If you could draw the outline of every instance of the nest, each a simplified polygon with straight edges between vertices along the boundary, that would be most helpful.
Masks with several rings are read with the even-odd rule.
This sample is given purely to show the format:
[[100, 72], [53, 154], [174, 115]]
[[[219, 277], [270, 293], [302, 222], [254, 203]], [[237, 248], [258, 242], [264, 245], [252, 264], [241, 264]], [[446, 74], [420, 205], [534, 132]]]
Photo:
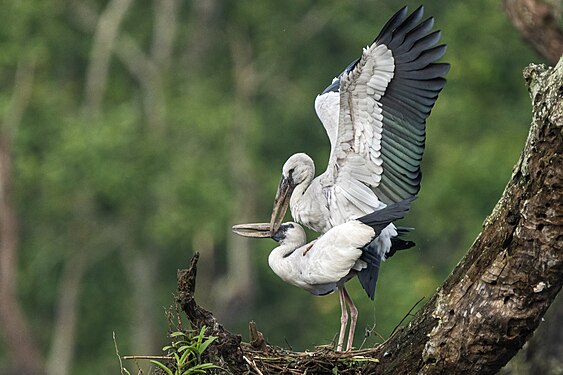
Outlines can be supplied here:
[[380, 363], [376, 356], [377, 348], [345, 352], [336, 352], [332, 346], [319, 346], [314, 351], [296, 352], [268, 345], [260, 331], [258, 331], [254, 322], [250, 322], [249, 328], [250, 334], [250, 343], [242, 342], [240, 335], [234, 335], [225, 329], [210, 312], [197, 305], [194, 296], [197, 270], [198, 252], [192, 258], [190, 269], [178, 270], [178, 293], [177, 302], [188, 318], [194, 328], [207, 327], [206, 334], [218, 337], [217, 341], [208, 348], [205, 359], [219, 366], [228, 373], [270, 374], [364, 374]]

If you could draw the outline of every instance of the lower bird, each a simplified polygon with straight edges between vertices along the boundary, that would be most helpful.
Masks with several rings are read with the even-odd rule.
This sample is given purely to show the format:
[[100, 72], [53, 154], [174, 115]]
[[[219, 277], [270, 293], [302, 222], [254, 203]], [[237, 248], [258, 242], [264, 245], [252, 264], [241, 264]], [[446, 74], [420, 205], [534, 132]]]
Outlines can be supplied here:
[[[412, 197], [351, 221], [335, 226], [317, 239], [307, 244], [306, 234], [301, 225], [291, 222], [282, 224], [273, 235], [270, 230], [270, 223], [256, 224], [243, 224], [233, 226], [233, 231], [237, 234], [248, 237], [271, 238], [279, 242], [279, 246], [272, 250], [268, 259], [270, 268], [284, 281], [306, 290], [315, 295], [322, 296], [338, 290], [342, 312], [337, 351], [342, 351], [349, 317], [350, 321], [346, 351], [351, 351], [358, 312], [344, 285], [348, 281], [357, 275], [362, 280], [362, 274], [368, 272], [373, 273], [374, 269], [378, 270], [381, 257], [373, 253], [373, 247], [367, 246], [393, 221], [403, 218], [410, 208], [410, 203], [416, 198]], [[415, 245], [409, 241], [401, 241], [399, 247], [393, 248], [384, 255], [389, 258], [395, 251]], [[374, 291], [366, 289], [370, 284], [375, 289], [375, 284], [361, 283], [368, 295], [373, 299]]]

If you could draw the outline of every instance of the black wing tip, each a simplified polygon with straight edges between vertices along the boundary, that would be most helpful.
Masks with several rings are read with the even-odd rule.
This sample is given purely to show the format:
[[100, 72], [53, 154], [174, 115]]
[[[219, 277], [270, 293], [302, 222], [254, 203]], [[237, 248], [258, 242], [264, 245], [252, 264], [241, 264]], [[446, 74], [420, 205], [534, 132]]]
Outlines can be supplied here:
[[385, 24], [376, 38], [375, 37], [374, 43], [382, 42], [388, 38], [390, 38], [393, 32], [397, 27], [401, 25], [403, 21], [407, 18], [408, 11], [408, 7], [409, 6], [405, 5], [396, 12]]
[[[451, 69], [451, 64], [446, 62], [439, 62], [441, 63], [436, 63], [434, 64], [438, 64], [442, 66], [445, 72], [445, 73], [442, 74], [444, 75], [448, 74]], [[445, 77], [444, 80], [445, 82]]]

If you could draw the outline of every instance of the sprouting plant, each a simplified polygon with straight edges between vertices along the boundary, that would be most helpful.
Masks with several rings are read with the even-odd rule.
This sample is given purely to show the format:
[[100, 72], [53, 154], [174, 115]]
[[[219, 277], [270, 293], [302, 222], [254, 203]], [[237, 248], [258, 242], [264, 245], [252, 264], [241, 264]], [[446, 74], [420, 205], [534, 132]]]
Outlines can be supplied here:
[[195, 334], [196, 331], [188, 331], [187, 333], [178, 331], [170, 334], [172, 341], [171, 345], [163, 346], [163, 351], [167, 352], [167, 355], [174, 358], [175, 364], [175, 371], [172, 370], [162, 363], [156, 360], [149, 361], [159, 367], [168, 375], [187, 375], [205, 373], [205, 370], [221, 368], [211, 363], [202, 363], [201, 356], [211, 343], [215, 341], [218, 337], [210, 336], [206, 337], [205, 334], [206, 327], [205, 326], [200, 330], [199, 334]]

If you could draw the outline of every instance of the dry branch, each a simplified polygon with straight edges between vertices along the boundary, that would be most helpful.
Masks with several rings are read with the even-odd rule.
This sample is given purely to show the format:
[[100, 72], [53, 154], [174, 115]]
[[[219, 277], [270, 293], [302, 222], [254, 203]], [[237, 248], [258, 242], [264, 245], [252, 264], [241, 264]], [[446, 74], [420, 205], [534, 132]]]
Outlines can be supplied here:
[[531, 336], [563, 284], [563, 203], [561, 199], [563, 179], [563, 58], [554, 69], [539, 65], [530, 65], [524, 73], [533, 105], [533, 120], [524, 149], [503, 194], [492, 213], [485, 222], [481, 234], [446, 281], [406, 327], [399, 329], [385, 343], [370, 349], [337, 354], [330, 348], [319, 348], [313, 352], [297, 353], [269, 347], [267, 353], [255, 349], [249, 344], [240, 344], [240, 338], [224, 330], [211, 313], [199, 307], [194, 300], [196, 255], [190, 269], [179, 272], [179, 302], [193, 324], [198, 327], [205, 325], [210, 328], [208, 333], [220, 337], [210, 358], [218, 357], [223, 367], [239, 374], [244, 365], [248, 373], [330, 373], [336, 369], [343, 374], [363, 373], [378, 374], [446, 374], [467, 373], [494, 374], [509, 361]]

